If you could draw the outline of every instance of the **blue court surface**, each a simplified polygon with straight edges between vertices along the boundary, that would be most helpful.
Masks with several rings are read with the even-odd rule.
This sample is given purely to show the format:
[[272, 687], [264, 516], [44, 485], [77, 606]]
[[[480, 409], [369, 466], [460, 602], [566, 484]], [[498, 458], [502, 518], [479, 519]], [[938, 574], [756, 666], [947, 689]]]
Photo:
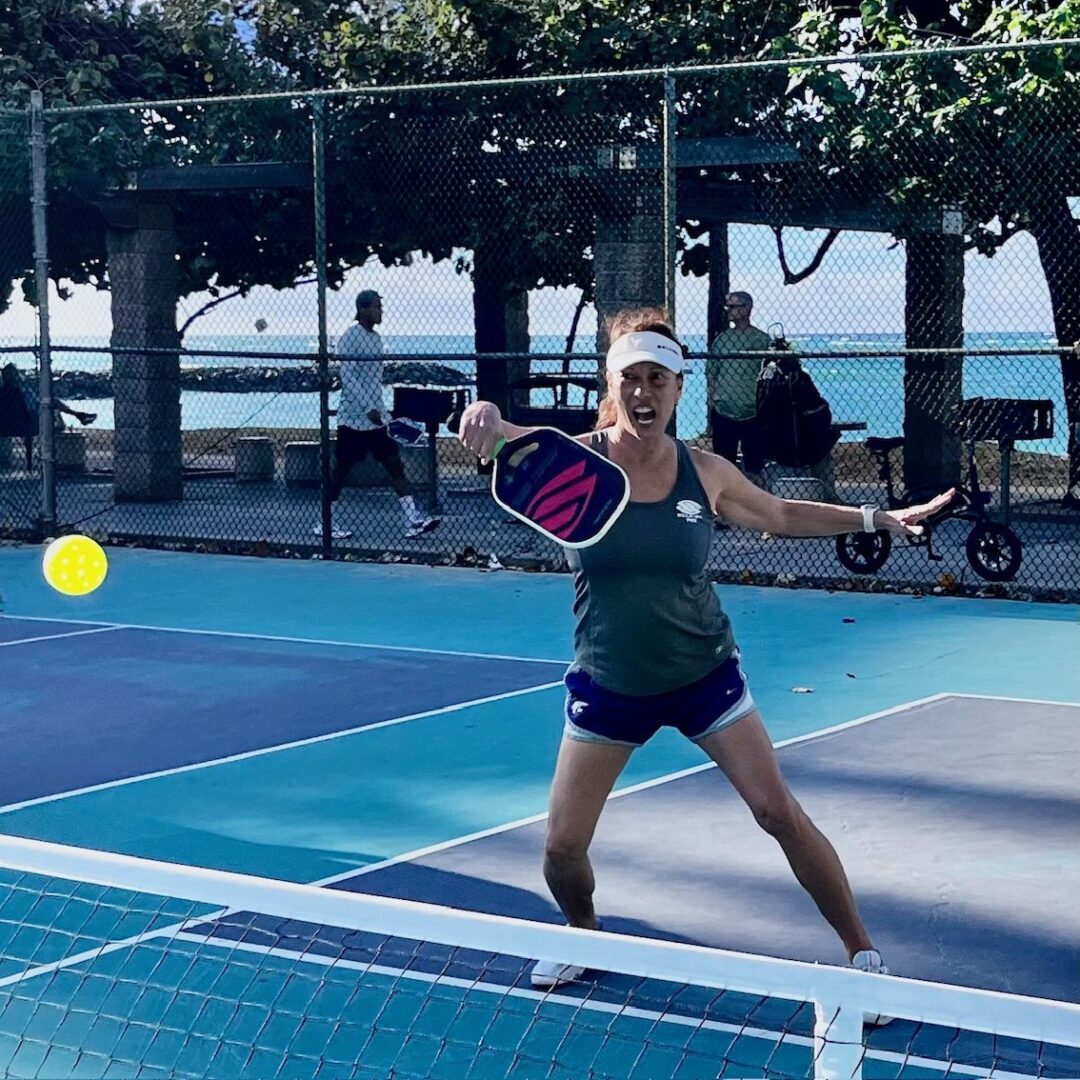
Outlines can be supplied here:
[[[572, 589], [567, 576], [198, 556], [113, 549], [108, 581], [91, 597], [64, 599], [41, 582], [37, 548], [0, 548], [0, 712], [5, 748], [0, 773], [0, 834], [546, 922], [560, 920], [540, 873], [546, 799], [561, 729], [562, 675], [570, 654]], [[756, 698], [794, 792], [839, 851], [873, 934], [896, 975], [1068, 1002], [1080, 1001], [1080, 680], [1077, 608], [1004, 602], [729, 587], [722, 590]], [[311, 1023], [356, 997], [356, 979], [401, 981], [401, 969], [448, 974], [443, 954], [350, 934], [347, 941], [298, 922], [282, 947], [257, 914], [221, 921], [211, 908], [130, 896], [113, 906], [91, 887], [40, 883], [58, 905], [61, 930], [0, 937], [0, 1072], [56, 1076], [116, 1060], [158, 1061], [162, 1075], [273, 1075], [284, 1036], [264, 1024], [256, 1052], [211, 1050], [197, 1038], [130, 1048], [134, 1035], [94, 994], [118, 971], [153, 970], [157, 993], [124, 1003], [152, 1029], [240, 1024], [191, 1007], [187, 994], [231, 980], [252, 1009], [273, 990], [272, 964], [295, 976], [296, 958], [338, 957], [306, 1002]], [[605, 930], [825, 964], [844, 962], [839, 943], [723, 777], [680, 737], [666, 731], [631, 760], [602, 819], [593, 852]], [[549, 1036], [572, 1077], [601, 1059], [607, 1076], [688, 1076], [693, 1054], [650, 1036], [644, 1058], [635, 1026], [653, 1031], [680, 991], [660, 984], [634, 988], [612, 1044], [608, 1002], [627, 1001], [626, 986], [597, 974], [548, 1005], [578, 1015], [586, 997], [600, 1027], [576, 1032], [577, 1051], [511, 1007], [527, 978], [521, 960], [456, 960], [436, 999], [394, 1005], [464, 1029], [430, 1062], [418, 1044], [397, 1054], [354, 1031], [335, 1046], [343, 1062], [363, 1055], [367, 1075], [504, 1075], [509, 1060], [548, 1061]], [[865, 1075], [932, 1075], [942, 1039], [900, 1020], [870, 1036], [880, 1059]], [[760, 1004], [732, 995], [679, 1006], [694, 1019], [693, 1038], [713, 1043], [770, 1023]], [[1077, 1076], [1072, 1057], [974, 1041], [962, 1060], [975, 1076], [987, 1055], [1014, 1071]], [[19, 994], [48, 965], [51, 1003], [65, 1014], [62, 1039]], [[232, 941], [231, 962], [260, 952], [258, 981], [239, 963], [223, 976], [205, 944]], [[782, 1053], [805, 1057], [813, 1018], [804, 1012], [781, 1019], [794, 1036]], [[156, 946], [156, 928], [191, 920], [166, 958]], [[0, 921], [33, 893], [6, 871], [12, 889]], [[315, 1076], [302, 1051], [284, 1072]], [[71, 1016], [86, 1027], [69, 1062]], [[128, 941], [88, 961], [82, 950]], [[483, 1001], [501, 1000], [497, 1026]], [[65, 922], [92, 908], [75, 929]]]

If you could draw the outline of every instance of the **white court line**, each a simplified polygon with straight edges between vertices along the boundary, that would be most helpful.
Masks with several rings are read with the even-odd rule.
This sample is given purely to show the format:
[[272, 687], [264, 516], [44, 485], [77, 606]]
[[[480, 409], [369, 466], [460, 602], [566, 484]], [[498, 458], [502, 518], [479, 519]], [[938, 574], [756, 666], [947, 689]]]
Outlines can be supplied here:
[[1080, 702], [1046, 699], [1039, 699], [1009, 696], [953, 692], [944, 696], [961, 699], [994, 701], [1024, 704], [1055, 706], [1061, 706], [1073, 708], [1080, 708]]
[[474, 706], [483, 705], [561, 686], [562, 680], [542, 684], [427, 710], [349, 729], [331, 732], [285, 743], [255, 749], [219, 758], [109, 781], [77, 789], [47, 795], [0, 807], [0, 814], [6, 814], [27, 808], [104, 790], [121, 787], [149, 780], [200, 770], [279, 752], [308, 746], [348, 736], [460, 711]]
[[[408, 862], [475, 841], [544, 821], [548, 816], [546, 811], [528, 817], [421, 848], [346, 872], [312, 882], [313, 886], [324, 886], [367, 874], [401, 863]], [[914, 700], [815, 732], [794, 737], [773, 744], [777, 749], [820, 738], [923, 705], [935, 703], [954, 695], [940, 693]], [[608, 796], [608, 801], [634, 794], [704, 772], [717, 767], [713, 761], [707, 762], [616, 790]]]
[[81, 963], [95, 960], [100, 957], [119, 950], [134, 947], [151, 940], [165, 936], [179, 936], [187, 926], [194, 927], [211, 920], [220, 918], [230, 913], [227, 909], [220, 909], [200, 918], [191, 918], [179, 923], [170, 924], [152, 931], [145, 931], [125, 939], [112, 941], [50, 963], [36, 966], [0, 979], [0, 988], [15, 984]]
[[[182, 628], [144, 624], [110, 623], [108, 628], [149, 631], [184, 635], [226, 637], [239, 639], [337, 647], [455, 657], [511, 661], [527, 663], [568, 665], [569, 660], [501, 654], [338, 640], [191, 628]], [[67, 623], [71, 624], [100, 625], [100, 620], [63, 619], [58, 617], [7, 615], [0, 615], [0, 619]]]
[[[91, 628], [80, 630], [50, 634], [8, 641], [0, 642], [0, 648], [28, 644], [38, 642], [56, 640], [78, 636], [83, 636], [113, 631], [122, 628], [114, 623], [107, 625], [96, 625]], [[67, 622], [70, 620], [55, 620], [59, 622]]]

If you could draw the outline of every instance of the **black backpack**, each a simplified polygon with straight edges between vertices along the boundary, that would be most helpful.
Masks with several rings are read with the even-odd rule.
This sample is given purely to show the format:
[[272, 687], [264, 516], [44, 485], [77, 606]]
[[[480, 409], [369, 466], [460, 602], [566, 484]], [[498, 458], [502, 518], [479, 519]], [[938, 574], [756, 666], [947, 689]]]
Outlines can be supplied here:
[[794, 353], [778, 350], [776, 358], [766, 361], [757, 384], [757, 418], [766, 459], [787, 466], [807, 467], [815, 464], [826, 457], [838, 440], [840, 434], [833, 425], [831, 409]]

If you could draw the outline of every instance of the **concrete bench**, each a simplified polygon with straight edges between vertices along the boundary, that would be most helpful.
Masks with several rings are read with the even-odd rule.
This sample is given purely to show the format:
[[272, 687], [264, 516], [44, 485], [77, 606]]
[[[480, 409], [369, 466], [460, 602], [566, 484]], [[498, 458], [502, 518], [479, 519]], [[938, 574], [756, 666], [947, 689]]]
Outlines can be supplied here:
[[[318, 442], [290, 442], [285, 445], [283, 470], [286, 487], [308, 488], [320, 486], [320, 447]], [[428, 446], [400, 446], [399, 451], [407, 481], [414, 493], [422, 493], [431, 489], [431, 468]], [[351, 488], [381, 488], [390, 486], [389, 478], [379, 462], [369, 456], [350, 470], [345, 486]], [[336, 436], [331, 436], [331, 463], [335, 460]]]
[[283, 466], [283, 475], [286, 488], [319, 488], [321, 480], [320, 446], [318, 442], [296, 442], [287, 442], [284, 447]]
[[235, 478], [238, 483], [255, 483], [273, 481], [275, 464], [273, 442], [269, 437], [251, 436], [238, 438], [234, 444], [234, 460]]
[[86, 437], [82, 432], [63, 430], [59, 430], [54, 433], [55, 459], [57, 472], [67, 475], [82, 474], [86, 472]]
[[820, 478], [809, 476], [785, 476], [777, 477], [769, 481], [769, 490], [779, 498], [788, 499], [820, 502], [825, 501], [825, 486]]

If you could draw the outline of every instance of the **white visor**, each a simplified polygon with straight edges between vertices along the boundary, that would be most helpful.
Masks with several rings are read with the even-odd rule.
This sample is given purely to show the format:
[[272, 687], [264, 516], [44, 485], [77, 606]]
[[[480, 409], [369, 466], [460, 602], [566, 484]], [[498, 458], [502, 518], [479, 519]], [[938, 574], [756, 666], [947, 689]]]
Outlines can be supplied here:
[[684, 369], [684, 360], [681, 345], [662, 334], [650, 331], [628, 333], [620, 337], [612, 344], [607, 353], [606, 362], [607, 370], [614, 373], [621, 372], [631, 365], [642, 362], [648, 362], [660, 365], [677, 374], [682, 373]]

